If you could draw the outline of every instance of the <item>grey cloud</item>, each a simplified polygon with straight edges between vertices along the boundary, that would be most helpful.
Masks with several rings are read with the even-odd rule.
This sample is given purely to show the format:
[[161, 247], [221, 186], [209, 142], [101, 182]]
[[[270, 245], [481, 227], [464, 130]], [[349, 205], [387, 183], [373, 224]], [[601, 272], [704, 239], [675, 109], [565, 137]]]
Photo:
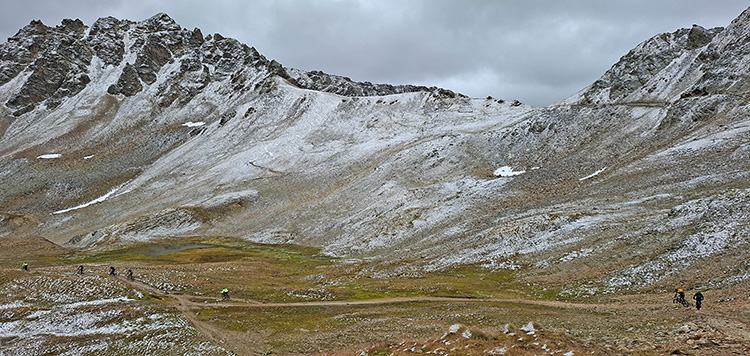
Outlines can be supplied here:
[[98, 17], [109, 16], [141, 20], [160, 12], [166, 12], [186, 28], [200, 27], [204, 33], [220, 33], [255, 47], [267, 57], [275, 59], [287, 66], [308, 70], [320, 70], [362, 81], [398, 84], [438, 85], [476, 97], [488, 96], [519, 100], [536, 105], [545, 105], [569, 96], [598, 78], [623, 55], [639, 43], [659, 33], [673, 31], [696, 24], [706, 27], [725, 26], [747, 8], [746, 0], [725, 0], [717, 3], [695, 0], [633, 0], [618, 2], [592, 0], [506, 1], [480, 0], [393, 0], [377, 1], [355, 0], [288, 0], [266, 1], [216, 0], [208, 2], [197, 0], [164, 0], [147, 2], [80, 0], [59, 1], [55, 0], [4, 0], [4, 11], [0, 15], [0, 35], [8, 37], [34, 18], [41, 18], [47, 25], [54, 25], [64, 18], [80, 18], [89, 25]]

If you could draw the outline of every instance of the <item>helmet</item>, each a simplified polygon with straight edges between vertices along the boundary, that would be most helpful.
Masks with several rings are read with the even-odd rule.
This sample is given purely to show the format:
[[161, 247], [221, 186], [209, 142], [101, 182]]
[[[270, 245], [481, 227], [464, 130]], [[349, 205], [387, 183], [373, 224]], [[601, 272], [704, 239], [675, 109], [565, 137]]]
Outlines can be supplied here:
[[679, 292], [677, 293], [681, 293], [684, 291], [681, 289], [676, 290]]

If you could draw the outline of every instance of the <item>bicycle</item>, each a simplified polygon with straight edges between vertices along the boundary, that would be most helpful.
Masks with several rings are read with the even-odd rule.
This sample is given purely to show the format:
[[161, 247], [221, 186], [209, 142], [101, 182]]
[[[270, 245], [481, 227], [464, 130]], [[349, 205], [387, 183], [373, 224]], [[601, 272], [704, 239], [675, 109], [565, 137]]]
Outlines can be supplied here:
[[680, 304], [685, 307], [689, 307], [691, 305], [683, 298], [685, 297], [675, 296], [673, 299], [673, 303], [676, 304]]

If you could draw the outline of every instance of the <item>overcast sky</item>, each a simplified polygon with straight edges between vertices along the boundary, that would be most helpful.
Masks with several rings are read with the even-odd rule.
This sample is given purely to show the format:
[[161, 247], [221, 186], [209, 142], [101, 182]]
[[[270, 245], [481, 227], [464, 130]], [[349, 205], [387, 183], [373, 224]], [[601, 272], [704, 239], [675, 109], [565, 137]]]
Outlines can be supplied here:
[[347, 76], [355, 80], [395, 84], [414, 84], [443, 87], [474, 97], [489, 96], [543, 106], [570, 96], [595, 80], [637, 44], [659, 33], [670, 32], [697, 24], [707, 28], [727, 25], [749, 6], [747, 0], [628, 0], [624, 1], [582, 0], [313, 0], [209, 0], [0, 0], [0, 38], [3, 42], [32, 20], [39, 19], [49, 26], [56, 26], [63, 18], [80, 19], [89, 26], [98, 18], [108, 16], [139, 21], [161, 12], [167, 13], [186, 29], [200, 28], [204, 34], [220, 33], [254, 47], [269, 59], [275, 59], [285, 66]]

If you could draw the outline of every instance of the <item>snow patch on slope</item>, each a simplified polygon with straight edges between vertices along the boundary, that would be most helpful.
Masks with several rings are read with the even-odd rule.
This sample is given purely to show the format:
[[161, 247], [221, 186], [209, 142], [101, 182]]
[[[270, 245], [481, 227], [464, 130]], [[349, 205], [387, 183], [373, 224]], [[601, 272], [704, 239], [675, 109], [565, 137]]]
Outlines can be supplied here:
[[594, 177], [605, 171], [607, 168], [608, 167], [604, 167], [594, 172], [593, 173], [581, 178], [579, 178], [579, 181], [581, 181], [589, 179]]
[[493, 173], [495, 176], [504, 177], [510, 177], [523, 174], [527, 172], [525, 170], [515, 171], [509, 166], [504, 166], [495, 170]]
[[105, 201], [115, 194], [124, 184], [123, 184], [111, 190], [104, 195], [91, 201], [85, 203], [80, 205], [65, 209], [53, 212], [53, 215], [63, 214], [72, 211], [84, 208], [90, 206], [94, 204], [100, 203]]
[[37, 159], [56, 159], [62, 157], [62, 154], [56, 153], [52, 153], [54, 154], [44, 154], [37, 157]]

